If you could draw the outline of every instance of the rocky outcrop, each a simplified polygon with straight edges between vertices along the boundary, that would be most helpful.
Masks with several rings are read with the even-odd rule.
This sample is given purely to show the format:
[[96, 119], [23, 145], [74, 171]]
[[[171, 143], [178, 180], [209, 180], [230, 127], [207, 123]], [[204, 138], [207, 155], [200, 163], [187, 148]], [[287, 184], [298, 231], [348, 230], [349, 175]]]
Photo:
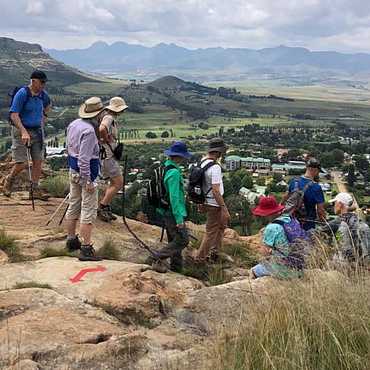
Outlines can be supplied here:
[[8, 255], [4, 252], [1, 250], [0, 251], [0, 266], [7, 263], [9, 260]]
[[[65, 367], [72, 369], [157, 369], [160, 364], [180, 361], [183, 365], [186, 361], [192, 365], [205, 360], [200, 348], [215, 333], [217, 325], [221, 324], [232, 327], [234, 322], [250, 299], [251, 283], [247, 280], [236, 282], [218, 287], [207, 288], [198, 280], [173, 273], [160, 274], [150, 270], [148, 266], [116, 261], [103, 261], [98, 264], [104, 269], [96, 269], [96, 264], [84, 263], [68, 257], [53, 257], [24, 263], [8, 264], [0, 269], [0, 350], [0, 366], [15, 366], [19, 361], [30, 366], [32, 361], [42, 369], [57, 369]], [[91, 270], [85, 274], [80, 274], [87, 268]], [[82, 279], [76, 281], [78, 273]]]
[[[0, 196], [5, 212], [0, 212], [0, 223], [9, 235], [14, 237], [25, 262], [5, 263], [0, 267], [0, 368], [9, 369], [51, 370], [68, 369], [126, 369], [130, 370], [189, 369], [206, 369], [211, 355], [209, 347], [221, 329], [232, 335], [237, 332], [240, 320], [250, 317], [251, 307], [259, 302], [261, 296], [276, 285], [275, 281], [268, 279], [253, 281], [249, 280], [246, 266], [229, 264], [220, 265], [219, 270], [213, 271], [213, 282], [201, 280], [171, 272], [164, 274], [158, 273], [142, 263], [148, 254], [127, 231], [120, 219], [110, 224], [97, 222], [93, 234], [96, 249], [102, 251], [108, 242], [119, 251], [119, 260], [104, 260], [97, 263], [83, 262], [72, 256], [47, 257], [51, 255], [65, 254], [65, 231], [57, 225], [63, 209], [47, 227], [47, 221], [62, 199], [52, 199], [48, 202], [36, 201], [36, 209], [34, 213], [29, 202], [22, 200], [22, 192], [9, 199]], [[153, 248], [160, 247], [160, 228], [128, 219], [131, 229]], [[250, 248], [251, 238], [243, 238], [228, 230], [225, 240], [226, 247]], [[204, 229], [200, 226], [190, 225], [193, 234], [200, 238]], [[239, 254], [243, 254], [241, 249], [235, 249]], [[258, 236], [253, 239], [258, 244]]]

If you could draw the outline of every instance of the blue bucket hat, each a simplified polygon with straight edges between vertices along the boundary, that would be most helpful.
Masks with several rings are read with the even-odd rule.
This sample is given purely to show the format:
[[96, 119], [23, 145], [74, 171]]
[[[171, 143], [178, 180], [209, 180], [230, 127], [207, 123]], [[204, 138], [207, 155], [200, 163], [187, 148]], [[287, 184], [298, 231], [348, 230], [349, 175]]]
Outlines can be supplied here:
[[186, 144], [181, 141], [175, 141], [171, 146], [170, 148], [164, 151], [164, 154], [168, 156], [178, 156], [189, 159], [192, 155], [192, 154], [188, 152]]

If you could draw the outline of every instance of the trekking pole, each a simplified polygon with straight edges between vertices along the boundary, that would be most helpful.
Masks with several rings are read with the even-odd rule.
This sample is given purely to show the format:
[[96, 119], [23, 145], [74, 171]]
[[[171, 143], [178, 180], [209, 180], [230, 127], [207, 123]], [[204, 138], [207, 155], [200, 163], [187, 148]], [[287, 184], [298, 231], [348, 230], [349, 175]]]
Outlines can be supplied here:
[[127, 173], [127, 166], [128, 156], [126, 155], [124, 156], [123, 167], [123, 185], [121, 202], [122, 208], [122, 216], [123, 222], [125, 226], [129, 232], [139, 243], [145, 250], [149, 252], [152, 257], [156, 260], [158, 260], [158, 257], [154, 251], [143, 241], [135, 234], [128, 224], [125, 215], [125, 185]]
[[27, 145], [27, 154], [28, 170], [30, 185], [30, 192], [32, 203], [32, 207], [33, 211], [35, 211], [34, 194], [33, 189], [33, 183], [32, 178], [30, 161], [31, 161], [30, 145]]
[[160, 242], [163, 242], [164, 236], [165, 227], [166, 226], [162, 225], [161, 232]]
[[55, 211], [48, 220], [46, 224], [46, 226], [48, 226], [52, 220], [64, 204], [68, 199], [70, 195], [70, 193], [67, 194], [67, 195], [60, 204]]
[[60, 226], [62, 223], [65, 217], [69, 207], [69, 204], [67, 204], [67, 207], [65, 209], [61, 219], [60, 220], [58, 225]]
[[199, 239], [193, 235], [189, 233], [188, 234], [189, 238], [193, 239], [195, 241], [199, 241]]

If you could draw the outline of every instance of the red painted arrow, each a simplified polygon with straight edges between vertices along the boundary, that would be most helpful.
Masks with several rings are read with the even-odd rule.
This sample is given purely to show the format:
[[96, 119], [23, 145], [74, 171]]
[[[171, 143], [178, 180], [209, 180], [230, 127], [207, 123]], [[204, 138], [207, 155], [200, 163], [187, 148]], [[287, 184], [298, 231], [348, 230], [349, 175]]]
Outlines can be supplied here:
[[104, 266], [100, 266], [100, 265], [94, 268], [89, 268], [81, 269], [76, 275], [69, 279], [71, 282], [72, 283], [76, 283], [81, 281], [85, 274], [92, 272], [102, 272], [106, 271], [106, 268]]

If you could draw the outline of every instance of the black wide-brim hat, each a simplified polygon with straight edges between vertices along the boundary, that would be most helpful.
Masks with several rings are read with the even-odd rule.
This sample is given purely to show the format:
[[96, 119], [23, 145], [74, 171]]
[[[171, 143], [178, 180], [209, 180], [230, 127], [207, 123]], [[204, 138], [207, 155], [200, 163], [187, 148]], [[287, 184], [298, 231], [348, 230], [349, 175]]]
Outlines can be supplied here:
[[210, 140], [208, 147], [208, 153], [212, 152], [216, 152], [225, 153], [227, 149], [227, 147], [223, 139], [221, 138], [214, 138]]

